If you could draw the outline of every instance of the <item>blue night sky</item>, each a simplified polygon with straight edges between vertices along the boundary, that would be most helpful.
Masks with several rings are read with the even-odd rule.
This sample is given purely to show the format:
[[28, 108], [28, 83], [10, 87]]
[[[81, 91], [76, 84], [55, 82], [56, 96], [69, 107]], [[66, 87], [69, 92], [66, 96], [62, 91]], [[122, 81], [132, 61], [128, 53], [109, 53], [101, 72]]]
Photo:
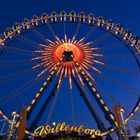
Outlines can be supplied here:
[[[21, 23], [24, 18], [29, 18], [30, 20], [34, 14], [39, 16], [44, 12], [49, 14], [53, 11], [59, 14], [63, 9], [68, 13], [73, 10], [78, 14], [80, 11], [84, 11], [86, 15], [93, 13], [97, 16], [102, 16], [106, 19], [112, 19], [116, 23], [121, 23], [125, 29], [129, 29], [136, 35], [140, 36], [140, 0], [47, 0], [20, 0], [3, 0], [0, 4], [0, 33], [2, 33], [6, 27], [11, 27], [16, 21]], [[111, 109], [112, 110], [113, 99], [117, 101], [113, 103], [121, 104], [126, 109], [130, 112], [130, 107], [132, 108], [134, 106], [140, 92], [140, 88], [139, 84], [140, 80], [140, 72], [134, 60], [130, 60], [128, 59], [126, 63], [127, 67], [131, 71], [130, 75], [119, 73], [107, 72], [111, 76], [118, 80], [119, 84], [118, 83], [114, 83], [110, 79], [109, 84], [105, 84], [105, 81], [98, 77], [97, 80], [102, 85], [103, 83], [104, 89], [101, 94]], [[60, 90], [60, 93], [50, 122], [54, 121], [59, 122], [65, 121], [68, 123], [72, 124], [70, 97], [68, 85], [65, 85], [66, 81], [65, 80]], [[95, 122], [90, 114], [87, 109], [76, 88], [74, 87], [73, 95], [75, 114], [75, 119], [76, 125], [83, 124], [88, 127], [96, 128]], [[35, 94], [39, 88], [39, 86], [42, 84], [40, 83], [35, 86], [33, 86], [26, 91], [22, 93], [21, 97], [16, 97], [10, 101], [4, 104], [2, 99], [0, 101], [0, 105], [11, 118], [10, 114], [13, 109], [17, 109], [20, 113], [21, 108], [23, 104], [27, 105], [31, 99]], [[26, 77], [20, 77], [19, 79], [8, 81], [4, 83], [2, 82], [3, 78], [0, 78], [0, 99], [8, 95], [7, 99], [12, 97], [8, 94], [14, 89], [20, 86], [28, 81], [36, 75], [28, 76], [30, 75], [26, 75]], [[6, 76], [6, 75], [25, 70], [29, 68], [29, 65], [24, 70], [24, 65], [18, 69], [16, 66], [7, 68], [0, 66], [0, 76]], [[22, 59], [23, 56], [15, 55], [7, 51], [1, 55], [0, 62], [4, 60], [18, 59]], [[40, 124], [44, 124], [48, 114], [51, 104], [49, 104], [46, 110], [39, 123]], [[127, 90], [121, 90], [121, 86], [112, 86], [115, 84], [121, 85], [122, 80], [126, 86], [128, 90], [133, 90], [132, 93], [127, 93]], [[60, 38], [63, 38], [63, 31], [61, 34], [58, 26], [52, 25], [53, 29]], [[36, 109], [33, 113], [32, 117], [36, 116], [37, 113], [46, 96], [44, 96], [41, 100]], [[91, 28], [84, 26], [79, 33], [79, 37], [80, 37], [88, 32], [85, 32]], [[109, 62], [110, 65], [123, 67], [122, 66], [119, 61], [117, 62]], [[68, 24], [66, 31], [72, 37], [73, 32]], [[38, 42], [37, 38], [29, 33], [27, 33], [27, 36], [32, 37], [34, 41]], [[89, 41], [98, 38], [94, 33], [94, 36], [89, 37]], [[19, 47], [21, 42], [19, 40], [15, 44], [16, 47]], [[50, 34], [44, 32], [41, 28], [40, 31], [47, 36]], [[24, 49], [24, 46], [28, 51], [28, 45], [27, 47], [25, 44], [20, 47]], [[117, 41], [113, 38], [112, 40], [108, 39], [108, 43], [109, 42]], [[123, 48], [124, 54], [126, 54], [129, 52]], [[105, 95], [103, 91], [109, 92], [109, 95]], [[95, 103], [95, 107], [100, 110], [97, 106], [93, 98], [93, 103]], [[137, 76], [132, 76], [134, 75], [133, 71], [137, 73]], [[135, 94], [135, 88], [137, 91], [136, 96], [131, 94]], [[108, 124], [103, 118], [103, 120], [107, 126]], [[101, 117], [103, 117], [103, 114], [99, 112]], [[134, 89], [134, 90], [128, 86], [131, 85]], [[48, 92], [51, 91], [51, 86], [48, 90]], [[103, 42], [102, 46], [107, 44]], [[114, 99], [109, 98], [110, 95]], [[110, 51], [106, 54], [109, 55]], [[74, 28], [77, 26], [71, 26]], [[15, 42], [11, 46], [12, 48]], [[26, 59], [24, 55], [23, 59]], [[101, 35], [97, 33], [98, 36]], [[119, 78], [122, 76], [124, 78]], [[106, 73], [106, 70], [104, 72]]]

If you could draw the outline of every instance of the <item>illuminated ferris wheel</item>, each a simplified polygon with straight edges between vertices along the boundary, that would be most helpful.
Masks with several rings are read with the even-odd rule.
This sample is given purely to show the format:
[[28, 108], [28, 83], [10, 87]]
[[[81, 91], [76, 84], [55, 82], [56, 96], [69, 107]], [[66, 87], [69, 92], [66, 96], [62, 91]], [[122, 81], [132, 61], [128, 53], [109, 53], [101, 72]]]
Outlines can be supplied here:
[[[75, 108], [78, 103], [73, 101], [78, 98], [83, 101], [95, 123], [97, 124], [97, 128], [102, 131], [101, 135], [104, 136], [108, 135], [113, 132], [119, 133], [119, 129], [128, 124], [132, 117], [138, 112], [140, 105], [140, 101], [139, 97], [140, 93], [140, 89], [138, 84], [140, 81], [140, 60], [139, 56], [140, 52], [140, 42], [139, 37], [133, 36], [130, 30], [122, 28], [121, 24], [114, 24], [112, 20], [105, 20], [102, 16], [96, 17], [92, 14], [86, 15], [82, 12], [78, 15], [73, 11], [68, 14], [63, 10], [59, 15], [55, 12], [52, 12], [50, 16], [44, 13], [41, 17], [35, 16], [30, 20], [25, 18], [22, 23], [15, 23], [12, 28], [7, 28], [0, 37], [0, 109], [1, 107], [0, 114], [10, 124], [12, 124], [12, 120], [9, 115], [16, 110], [20, 115], [23, 105], [27, 107], [27, 124], [26, 133], [32, 135], [34, 129], [38, 126], [38, 122], [43, 120], [47, 124], [49, 123], [54, 112], [59, 96], [63, 95], [63, 99], [60, 99], [61, 105], [65, 108], [69, 108], [64, 97], [70, 97], [72, 124], [76, 124], [76, 113], [79, 118], [81, 110], [78, 113]], [[122, 118], [123, 124], [119, 125], [115, 114], [111, 106], [118, 105], [119, 103], [120, 109], [124, 108], [125, 112]], [[47, 118], [43, 117], [46, 109], [48, 109]], [[18, 119], [14, 126], [18, 127], [19, 121]]]

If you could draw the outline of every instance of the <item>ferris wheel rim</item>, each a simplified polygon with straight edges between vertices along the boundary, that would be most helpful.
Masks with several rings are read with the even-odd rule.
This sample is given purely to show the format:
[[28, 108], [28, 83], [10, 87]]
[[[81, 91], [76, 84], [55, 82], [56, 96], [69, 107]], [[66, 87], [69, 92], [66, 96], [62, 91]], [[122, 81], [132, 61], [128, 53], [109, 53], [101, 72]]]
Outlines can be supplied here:
[[[0, 35], [4, 38], [1, 38], [0, 42], [0, 46], [9, 38], [11, 39], [16, 33], [16, 32], [20, 30], [24, 30], [25, 29], [27, 31], [31, 29], [30, 26], [33, 28], [35, 28], [48, 24], [54, 23], [58, 23], [63, 22], [61, 23], [68, 22], [72, 22], [84, 24], [88, 24], [88, 25], [92, 26], [96, 25], [97, 28], [102, 29], [107, 32], [111, 33], [111, 35], [115, 35], [114, 36], [119, 38], [119, 34], [121, 39], [122, 38], [123, 38], [125, 34], [124, 31], [127, 31], [122, 28], [119, 30], [114, 27], [120, 24], [114, 24], [113, 22], [110, 24], [106, 22], [112, 21], [111, 19], [107, 20], [105, 20], [102, 16], [96, 17], [94, 15], [94, 17], [93, 21], [88, 22], [89, 14], [88, 16], [82, 15], [85, 17], [81, 17], [81, 15], [74, 15], [74, 18], [81, 18], [78, 20], [73, 20], [75, 21], [70, 20], [71, 16], [70, 14], [65, 16], [65, 18], [69, 18], [69, 21], [68, 19], [62, 20], [57, 21], [57, 17], [58, 18], [62, 18], [62, 15], [54, 15], [54, 17], [51, 15], [45, 18], [40, 18], [37, 16], [35, 17], [39, 18], [34, 21], [33, 19], [31, 20], [25, 19], [29, 21], [28, 22], [27, 24], [23, 25], [19, 23], [20, 27], [16, 29], [12, 29], [8, 28], [12, 31], [6, 35]], [[132, 38], [134, 36], [130, 35], [132, 36], [125, 36], [125, 42], [128, 41], [128, 42], [131, 46], [135, 48], [135, 49], [138, 53], [140, 55], [139, 49], [140, 41], [138, 37], [138, 43], [134, 44]], [[39, 22], [43, 21], [41, 20], [46, 20], [48, 21], [46, 23], [41, 23], [39, 26]], [[99, 18], [103, 18], [100, 20], [104, 20], [99, 22]], [[26, 26], [29, 25], [29, 28], [26, 29]], [[119, 32], [115, 34], [115, 31]], [[36, 23], [37, 23], [37, 25], [33, 25]], [[49, 19], [51, 21], [49, 22], [48, 22]], [[63, 12], [64, 12], [63, 10], [60, 14]], [[20, 33], [17, 34], [21, 34], [21, 31]], [[81, 12], [82, 13], [84, 14], [85, 13]], [[123, 41], [123, 40], [124, 39], [120, 40]], [[55, 18], [56, 18], [56, 19], [52, 19]], [[100, 24], [102, 25], [97, 25]], [[74, 12], [73, 10], [72, 12]], [[3, 34], [5, 34], [4, 32]], [[54, 20], [56, 21], [53, 21]]]
[[[104, 30], [106, 29], [102, 28], [102, 26], [96, 28], [102, 29], [107, 32], [108, 32], [112, 35], [116, 37], [118, 37], [116, 38], [121, 40], [119, 41], [123, 41], [127, 47], [133, 55], [139, 67], [140, 70], [140, 62], [138, 58], [134, 52], [134, 50], [132, 50], [128, 44], [127, 43], [127, 42], [120, 38], [118, 38], [120, 37], [114, 34], [113, 33], [115, 32], [111, 32], [108, 30]], [[3, 39], [0, 43], [1, 43], [1, 45], [4, 43], [6, 43], [7, 39], [12, 35], [16, 33], [16, 32], [20, 29], [16, 30]], [[84, 22], [76, 22], [79, 23], [93, 26], [95, 24], [93, 23], [92, 25]], [[139, 55], [139, 51], [137, 47], [137, 46], [134, 45], [134, 48], [137, 52]], [[33, 28], [31, 29], [32, 28], [29, 29], [25, 31], [25, 33], [31, 30], [35, 27], [36, 26], [32, 26]], [[45, 23], [47, 24], [56, 23], [60, 23], [61, 21], [59, 22], [55, 22]], [[130, 39], [128, 37], [127, 39], [129, 42], [129, 44], [132, 43]], [[110, 130], [109, 133], [113, 131], [114, 131], [114, 128]], [[35, 21], [31, 21], [30, 24], [33, 24], [34, 22]], [[47, 18], [50, 19], [53, 17], [51, 16], [49, 17]], [[57, 16], [57, 18], [61, 18], [61, 16]], [[99, 20], [96, 19], [95, 21], [97, 22]], [[79, 16], [76, 16], [76, 18], [79, 18]], [[37, 20], [39, 21], [43, 20], [41, 19]], [[24, 26], [22, 26], [21, 28], [22, 30]], [[67, 14], [67, 17], [70, 17], [70, 15], [68, 16]], [[107, 25], [105, 22], [104, 25]], [[106, 131], [105, 133], [107, 133], [106, 136], [108, 134]], [[114, 28], [112, 26], [109, 27]], [[87, 18], [86, 16], [85, 20]], [[63, 21], [63, 22], [67, 22], [65, 21]], [[22, 33], [19, 34], [22, 35]], [[11, 39], [10, 39], [11, 41], [13, 40]], [[71, 22], [70, 20], [69, 22]], [[37, 27], [39, 27], [38, 25]], [[24, 35], [24, 32], [23, 33]], [[122, 32], [121, 33], [122, 35]]]

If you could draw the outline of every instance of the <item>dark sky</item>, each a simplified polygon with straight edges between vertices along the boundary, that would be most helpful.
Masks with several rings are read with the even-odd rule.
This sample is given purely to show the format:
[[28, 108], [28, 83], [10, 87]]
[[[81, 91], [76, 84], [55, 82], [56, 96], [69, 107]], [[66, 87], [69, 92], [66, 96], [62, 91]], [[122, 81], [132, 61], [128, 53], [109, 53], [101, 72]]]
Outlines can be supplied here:
[[[30, 19], [33, 15], [37, 15], [39, 16], [43, 13], [45, 12], [49, 14], [53, 11], [55, 11], [59, 14], [62, 10], [64, 10], [68, 13], [73, 10], [77, 12], [78, 14], [81, 10], [85, 12], [85, 14], [93, 13], [97, 16], [101, 15], [107, 19], [111, 19], [116, 23], [121, 23], [126, 29], [129, 28], [135, 34], [139, 36], [140, 36], [140, 7], [139, 9], [140, 1], [138, 0], [45, 0], [10, 0], [4, 0], [0, 2], [0, 32], [2, 33], [6, 27], [10, 27], [16, 22], [22, 22], [23, 18], [28, 18]], [[71, 113], [69, 118], [67, 113], [71, 112], [70, 108], [70, 104], [67, 104], [67, 100], [69, 100], [69, 95], [65, 100], [65, 96], [63, 95], [57, 105], [55, 109], [55, 112], [52, 121], [57, 121], [57, 122], [65, 120], [70, 123], [71, 117]], [[85, 106], [78, 100], [79, 96], [75, 98], [75, 105], [77, 116], [77, 124], [83, 123], [87, 126], [92, 127], [94, 127], [94, 123], [91, 116], [87, 117], [87, 110]], [[112, 89], [109, 90], [116, 100], [125, 105], [129, 111], [129, 105], [127, 105], [131, 100], [131, 95], [129, 98], [129, 94], [124, 95], [123, 96], [121, 92], [117, 93]], [[128, 84], [133, 85], [133, 83], [135, 88], [138, 87], [140, 91], [139, 84], [140, 81], [139, 76], [135, 80], [130, 78], [128, 82]], [[6, 86], [1, 85], [0, 90], [1, 98], [3, 95], [3, 91], [5, 95], [6, 93]], [[135, 103], [133, 102], [137, 100], [135, 96], [132, 100], [133, 104], [132, 102], [131, 108]], [[17, 104], [20, 104], [20, 101], [15, 103], [16, 99], [12, 104], [18, 106]], [[35, 87], [31, 87], [34, 88], [29, 92], [35, 91]], [[64, 107], [65, 105], [65, 108], [62, 112], [61, 107]], [[110, 102], [108, 101], [110, 107], [112, 106], [110, 100]], [[124, 78], [127, 84], [127, 80], [125, 75]], [[65, 85], [61, 86], [64, 90], [65, 86]], [[37, 113], [37, 112], [38, 111], [34, 112], [33, 116]], [[8, 104], [7, 102], [7, 108], [10, 108]], [[9, 115], [11, 113], [7, 111], [6, 111]], [[135, 85], [132, 81], [131, 80], [135, 81]], [[75, 95], [77, 93], [76, 89], [75, 91]], [[28, 98], [28, 95], [25, 97], [23, 98]], [[106, 86], [107, 89], [110, 86]], [[68, 89], [66, 89], [66, 92], [68, 92]], [[4, 59], [7, 56], [5, 55]], [[124, 97], [128, 97], [127, 99]], [[19, 83], [14, 83], [17, 84]], [[113, 95], [116, 94], [118, 95]], [[77, 105], [80, 104], [79, 106]], [[45, 115], [44, 118], [45, 120]], [[93, 124], [90, 123], [92, 122]]]

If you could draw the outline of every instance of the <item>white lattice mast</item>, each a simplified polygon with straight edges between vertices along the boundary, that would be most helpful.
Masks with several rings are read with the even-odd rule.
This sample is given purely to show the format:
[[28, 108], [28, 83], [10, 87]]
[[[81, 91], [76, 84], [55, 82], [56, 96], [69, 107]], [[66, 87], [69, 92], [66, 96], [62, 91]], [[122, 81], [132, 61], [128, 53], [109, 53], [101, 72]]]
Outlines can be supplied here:
[[11, 140], [11, 137], [12, 139], [14, 132], [15, 134], [16, 128], [15, 127], [16, 121], [19, 116], [19, 114], [18, 113], [14, 111], [13, 113], [12, 111], [12, 115], [13, 117], [12, 122], [9, 127], [8, 133], [8, 137], [7, 140]]

